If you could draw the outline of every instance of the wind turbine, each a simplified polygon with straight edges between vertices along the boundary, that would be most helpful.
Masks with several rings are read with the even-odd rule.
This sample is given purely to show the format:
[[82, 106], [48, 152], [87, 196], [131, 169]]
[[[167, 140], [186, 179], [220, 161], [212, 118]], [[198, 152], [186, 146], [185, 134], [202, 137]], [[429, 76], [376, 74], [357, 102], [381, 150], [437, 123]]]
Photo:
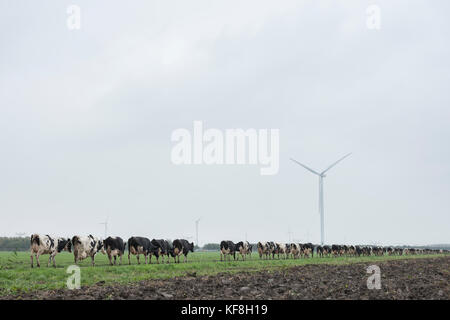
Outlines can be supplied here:
[[288, 232], [287, 233], [289, 237], [289, 243], [291, 243], [291, 237], [293, 233], [291, 232], [290, 228], [288, 228]]
[[323, 187], [323, 179], [327, 176], [324, 174], [341, 161], [350, 155], [352, 154], [348, 152], [348, 154], [338, 160], [332, 164], [330, 166], [320, 173], [312, 169], [292, 158], [290, 159], [294, 162], [298, 164], [314, 174], [318, 175], [319, 177], [319, 210], [321, 221], [321, 245], [325, 244], [324, 243], [324, 208]]
[[105, 235], [104, 239], [108, 238], [107, 237], [107, 232], [108, 220], [108, 216], [105, 221], [106, 222], [102, 222], [98, 224], [103, 224], [105, 229]]
[[198, 237], [198, 226], [199, 222], [201, 219], [202, 218], [198, 218], [195, 222], [196, 228], [196, 245], [199, 246]]

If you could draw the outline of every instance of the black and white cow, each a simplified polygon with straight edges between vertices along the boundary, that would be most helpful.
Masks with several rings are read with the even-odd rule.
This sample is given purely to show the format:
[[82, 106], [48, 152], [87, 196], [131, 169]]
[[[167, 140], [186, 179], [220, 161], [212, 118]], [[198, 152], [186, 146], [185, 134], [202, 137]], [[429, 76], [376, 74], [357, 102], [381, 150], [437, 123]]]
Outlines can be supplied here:
[[120, 264], [122, 264], [122, 257], [124, 254], [126, 246], [126, 243], [124, 243], [122, 238], [118, 237], [109, 237], [104, 240], [103, 241], [103, 245], [109, 260], [111, 266], [112, 264], [113, 266], [112, 259], [113, 256], [114, 260], [114, 265], [116, 265], [116, 259], [118, 255], [120, 258]]
[[331, 252], [333, 255], [335, 257], [339, 255], [341, 255], [342, 249], [343, 248], [339, 245], [333, 244], [331, 247]]
[[159, 256], [161, 256], [162, 262], [163, 264], [164, 262], [164, 256], [167, 255], [167, 263], [171, 262], [170, 261], [169, 257], [173, 250], [173, 248], [169, 242], [165, 240], [161, 239], [152, 239], [151, 242], [154, 246], [158, 248], [157, 254], [156, 255], [157, 259], [157, 263], [159, 263]]
[[383, 256], [384, 252], [384, 251], [383, 247], [377, 246], [372, 246], [371, 250], [374, 255], [379, 256]]
[[285, 243], [285, 246], [286, 250], [285, 248], [286, 254], [285, 252], [286, 259], [289, 259], [291, 252], [291, 247], [289, 243]]
[[150, 256], [150, 264], [151, 262], [151, 257], [152, 255], [156, 255], [158, 252], [158, 248], [152, 244], [150, 240], [148, 238], [142, 237], [132, 237], [128, 239], [128, 256], [129, 264], [131, 264], [131, 254], [136, 255], [138, 263], [139, 265], [140, 263], [140, 254], [143, 254], [145, 258], [145, 264], [147, 264], [148, 259]]
[[317, 256], [322, 258], [324, 254], [324, 250], [323, 246], [319, 245], [316, 248], [316, 252]]
[[290, 246], [290, 254], [292, 255], [293, 259], [296, 259], [300, 257], [301, 252], [301, 248], [299, 244], [295, 243], [291, 243]]
[[241, 255], [242, 259], [242, 260], [246, 260], [246, 257], [249, 253], [251, 256], [251, 246], [249, 242], [247, 241], [241, 241], [235, 244], [235, 251]]
[[313, 254], [314, 246], [310, 243], [306, 243], [304, 244], [299, 244], [301, 247], [301, 253], [304, 258], [308, 258], [311, 255], [313, 258]]
[[351, 244], [348, 248], [348, 254], [351, 256], [356, 256], [356, 247], [352, 245]]
[[281, 243], [275, 243], [275, 255], [276, 253], [279, 260], [280, 258], [280, 254], [285, 257], [284, 258], [285, 260], [287, 257], [287, 248], [285, 244]]
[[239, 253], [241, 256], [243, 261], [244, 259], [245, 261], [245, 251], [246, 251], [244, 247], [244, 242], [242, 241], [240, 241], [235, 244], [235, 253], [238, 253], [237, 260], [239, 260]]
[[245, 247], [249, 248], [247, 249], [247, 253], [246, 254], [250, 256], [250, 260], [251, 258], [253, 248], [251, 244], [247, 241], [244, 242], [244, 247]]
[[242, 241], [237, 244], [239, 245], [234, 244], [233, 242], [228, 240], [223, 240], [225, 241], [221, 241], [220, 246], [220, 261], [226, 261], [227, 259], [227, 254], [229, 258], [229, 260], [231, 260], [231, 256], [232, 254], [235, 261], [236, 259], [236, 251], [238, 246], [243, 245]]
[[31, 266], [33, 269], [33, 256], [37, 257], [36, 258], [36, 263], [37, 267], [40, 267], [39, 256], [43, 254], [49, 254], [50, 256], [48, 261], [47, 266], [49, 266], [50, 262], [53, 261], [53, 266], [56, 267], [55, 256], [59, 253], [64, 250], [71, 252], [71, 243], [69, 238], [50, 237], [49, 235], [45, 235], [33, 234], [30, 240], [30, 248]]
[[268, 244], [269, 259], [271, 254], [272, 255], [272, 259], [274, 259], [276, 248], [276, 246], [274, 242], [270, 241], [266, 243]]
[[363, 248], [361, 248], [361, 247], [357, 245], [356, 247], [355, 245], [355, 256], [361, 257], [359, 256], [363, 255]]
[[176, 259], [178, 256], [178, 264], [179, 262], [179, 257], [182, 253], [184, 256], [184, 261], [186, 264], [187, 260], [187, 256], [189, 252], [189, 251], [194, 252], [194, 244], [193, 242], [189, 243], [187, 240], [183, 239], [175, 239], [172, 244], [173, 246], [173, 256], [176, 263]]
[[262, 259], [264, 255], [265, 257], [265, 259], [267, 259], [269, 255], [269, 251], [270, 247], [268, 243], [269, 242], [258, 242], [257, 244], [257, 248], [260, 259]]
[[74, 255], [75, 264], [80, 261], [90, 256], [92, 261], [92, 266], [95, 266], [95, 255], [99, 252], [106, 253], [104, 249], [103, 242], [97, 238], [91, 235], [84, 237], [76, 235], [72, 238], [72, 243]]
[[323, 255], [328, 256], [331, 254], [331, 247], [327, 245], [326, 245], [324, 246], [323, 247]]

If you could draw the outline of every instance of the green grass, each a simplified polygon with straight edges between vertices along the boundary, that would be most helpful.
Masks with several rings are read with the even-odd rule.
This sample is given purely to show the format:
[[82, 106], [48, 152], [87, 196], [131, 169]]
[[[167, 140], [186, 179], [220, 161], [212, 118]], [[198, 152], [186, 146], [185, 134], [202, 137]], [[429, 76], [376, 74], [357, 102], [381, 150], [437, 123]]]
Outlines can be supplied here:
[[[444, 255], [387, 256], [377, 257], [358, 257], [319, 258], [299, 259], [262, 260], [254, 253], [252, 259], [241, 261], [219, 262], [220, 257], [218, 252], [196, 252], [189, 254], [189, 263], [184, 263], [181, 256], [179, 264], [174, 264], [172, 258], [170, 264], [156, 264], [154, 258], [152, 260], [153, 264], [142, 265], [143, 260], [141, 255], [141, 265], [137, 265], [136, 257], [132, 256], [132, 265], [128, 265], [128, 259], [124, 256], [124, 265], [110, 266], [107, 257], [99, 252], [96, 257], [96, 267], [91, 267], [89, 258], [79, 263], [81, 270], [81, 286], [91, 285], [101, 281], [107, 284], [116, 283], [124, 284], [147, 279], [163, 279], [189, 275], [195, 272], [198, 275], [211, 275], [223, 272], [233, 273], [243, 271], [256, 271], [277, 268], [285, 268], [297, 265], [329, 263], [334, 264], [346, 264], [350, 263], [380, 261], [399, 259], [409, 259], [439, 257]], [[29, 252], [0, 252], [0, 295], [15, 294], [32, 290], [65, 288], [67, 279], [70, 275], [66, 271], [67, 267], [73, 264], [73, 255], [65, 252], [56, 256], [57, 268], [47, 267], [48, 254], [40, 257], [41, 267], [31, 269]]]

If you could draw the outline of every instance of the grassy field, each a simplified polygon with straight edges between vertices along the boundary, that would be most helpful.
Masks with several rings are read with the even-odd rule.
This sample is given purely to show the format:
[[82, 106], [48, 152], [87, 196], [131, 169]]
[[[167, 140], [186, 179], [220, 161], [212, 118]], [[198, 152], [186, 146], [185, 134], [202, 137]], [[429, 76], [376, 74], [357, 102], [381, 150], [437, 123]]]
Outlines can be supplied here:
[[[151, 265], [137, 265], [136, 257], [132, 257], [132, 265], [128, 265], [128, 258], [124, 259], [122, 266], [110, 266], [106, 255], [99, 253], [96, 257], [96, 267], [91, 267], [89, 258], [79, 263], [81, 267], [81, 286], [91, 285], [101, 281], [107, 284], [114, 283], [128, 283], [148, 279], [162, 279], [188, 275], [194, 273], [198, 275], [211, 275], [223, 272], [255, 271], [274, 268], [285, 268], [297, 265], [329, 263], [334, 264], [346, 264], [350, 263], [380, 261], [396, 259], [412, 259], [438, 257], [443, 255], [432, 255], [365, 257], [311, 258], [307, 259], [300, 259], [260, 260], [257, 254], [253, 254], [252, 259], [226, 262], [219, 262], [220, 257], [218, 252], [196, 252], [189, 254], [189, 263], [184, 263], [174, 264], [172, 259], [170, 264], [156, 264], [153, 257]], [[67, 279], [70, 275], [66, 273], [67, 267], [73, 264], [73, 255], [65, 252], [56, 256], [57, 268], [47, 267], [48, 254], [40, 257], [41, 267], [31, 269], [29, 252], [0, 252], [0, 295], [16, 294], [22, 291], [65, 288]], [[141, 264], [143, 260], [141, 255]]]

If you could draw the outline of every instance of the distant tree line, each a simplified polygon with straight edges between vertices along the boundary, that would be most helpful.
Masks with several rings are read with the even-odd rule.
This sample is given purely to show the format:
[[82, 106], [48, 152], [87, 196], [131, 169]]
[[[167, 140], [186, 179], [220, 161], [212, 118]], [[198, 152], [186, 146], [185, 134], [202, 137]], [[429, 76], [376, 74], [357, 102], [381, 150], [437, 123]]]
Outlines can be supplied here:
[[30, 249], [30, 239], [27, 237], [0, 237], [0, 251], [26, 251]]
[[208, 243], [203, 246], [203, 250], [219, 250], [220, 248], [220, 244], [218, 243]]
[[[202, 249], [205, 250], [209, 250], [213, 251], [212, 250], [216, 251], [220, 250], [220, 244], [218, 243], [208, 243], [204, 245]], [[256, 244], [249, 244], [252, 245], [255, 250], [256, 248]]]

